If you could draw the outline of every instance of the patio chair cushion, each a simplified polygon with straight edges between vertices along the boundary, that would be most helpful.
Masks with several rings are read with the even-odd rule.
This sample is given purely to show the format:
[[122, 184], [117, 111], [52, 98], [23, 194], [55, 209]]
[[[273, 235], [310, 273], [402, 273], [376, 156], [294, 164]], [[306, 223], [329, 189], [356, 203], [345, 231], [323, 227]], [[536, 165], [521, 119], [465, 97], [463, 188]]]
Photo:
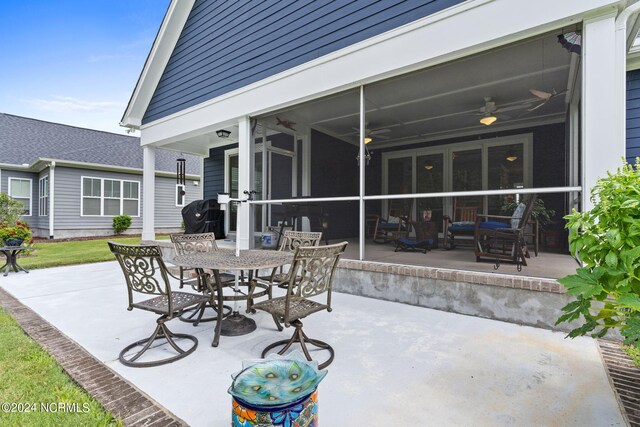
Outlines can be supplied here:
[[495, 221], [486, 221], [480, 223], [479, 226], [481, 229], [494, 230], [504, 228], [510, 228], [508, 223], [501, 222]]
[[448, 227], [449, 231], [455, 232], [456, 231], [473, 231], [475, 226], [475, 222], [467, 221], [462, 221], [458, 222], [454, 222]]

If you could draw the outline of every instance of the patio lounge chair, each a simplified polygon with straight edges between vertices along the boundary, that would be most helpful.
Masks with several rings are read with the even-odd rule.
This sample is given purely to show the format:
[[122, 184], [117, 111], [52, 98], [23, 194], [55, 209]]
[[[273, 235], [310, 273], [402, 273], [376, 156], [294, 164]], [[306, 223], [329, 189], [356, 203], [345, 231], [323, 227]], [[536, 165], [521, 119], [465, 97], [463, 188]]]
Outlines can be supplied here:
[[[529, 256], [525, 238], [525, 228], [530, 218], [537, 195], [532, 193], [525, 202], [520, 204], [511, 217], [507, 216], [498, 216], [478, 215], [475, 228], [474, 242], [476, 261], [480, 262], [482, 258], [490, 258], [494, 260], [498, 269], [502, 260], [516, 263], [518, 271], [527, 264], [526, 260]], [[486, 218], [488, 221], [480, 221], [480, 218]]]
[[424, 223], [414, 222], [410, 222], [409, 226], [415, 230], [415, 237], [409, 237], [408, 233], [404, 236], [399, 237], [396, 241], [396, 247], [395, 252], [402, 251], [422, 251], [426, 254], [434, 245], [435, 239], [437, 239], [437, 228], [434, 223], [428, 222]]
[[[201, 233], [197, 234], [177, 234], [169, 235], [177, 255], [186, 255], [196, 253], [215, 251], [218, 250], [214, 233]], [[180, 318], [181, 321], [190, 322], [195, 326], [202, 322], [216, 321], [218, 315], [204, 318], [204, 314], [207, 308], [213, 308], [207, 300], [194, 309], [186, 312]], [[180, 289], [186, 285], [190, 285], [196, 290], [200, 292], [207, 293], [208, 289], [200, 287], [204, 283], [190, 276], [194, 270], [179, 267], [180, 283]], [[222, 286], [229, 286], [233, 285], [235, 279], [234, 275], [226, 273], [220, 273], [219, 276], [222, 282]], [[229, 314], [232, 307], [225, 306], [228, 312], [223, 315]]]
[[373, 236], [374, 243], [385, 243], [397, 240], [398, 233], [409, 231], [408, 223], [412, 220], [413, 205], [414, 199], [393, 199], [389, 201], [388, 217], [384, 218], [379, 215], [376, 219]]
[[[293, 326], [295, 330], [290, 340], [281, 340], [267, 346], [262, 353], [263, 358], [273, 349], [284, 345], [278, 354], [283, 355], [295, 342], [300, 344], [307, 360], [312, 361], [307, 344], [330, 352], [330, 357], [319, 365], [320, 370], [330, 364], [334, 357], [334, 349], [324, 341], [309, 338], [303, 331], [302, 319], [314, 313], [326, 310], [331, 311], [331, 298], [333, 274], [340, 257], [344, 252], [348, 244], [346, 241], [335, 245], [311, 247], [298, 247], [295, 252], [293, 262], [286, 282], [288, 286], [286, 295], [257, 303], [252, 308], [265, 311], [281, 321], [286, 327]], [[326, 303], [320, 302], [317, 297], [326, 294]]]
[[[137, 308], [158, 314], [157, 325], [150, 337], [135, 342], [125, 347], [119, 354], [119, 359], [122, 364], [132, 367], [145, 367], [156, 366], [173, 362], [189, 355], [196, 349], [198, 342], [197, 338], [191, 335], [183, 334], [174, 334], [166, 327], [166, 322], [180, 315], [186, 310], [193, 308], [207, 301], [212, 300], [216, 295], [218, 307], [222, 307], [222, 293], [219, 282], [214, 291], [208, 274], [203, 274], [197, 277], [197, 281], [203, 281], [202, 286], [209, 287], [209, 295], [172, 291], [169, 276], [179, 279], [169, 273], [163, 261], [159, 246], [138, 246], [118, 244], [113, 242], [108, 242], [111, 251], [115, 256], [121, 267], [126, 281], [128, 296], [128, 311]], [[143, 362], [137, 361], [156, 341], [164, 338], [178, 354], [166, 358]], [[176, 339], [190, 340], [193, 344], [186, 350], [182, 348], [176, 343]], [[133, 297], [138, 294], [154, 297], [144, 300], [139, 300]], [[137, 347], [143, 347], [131, 357], [127, 353]], [[218, 318], [218, 326], [222, 319]], [[216, 331], [219, 335], [219, 326]]]
[[455, 198], [453, 202], [453, 216], [445, 215], [443, 218], [443, 245], [445, 249], [451, 249], [455, 248], [456, 242], [455, 238], [458, 236], [468, 236], [473, 237], [475, 230], [475, 224], [478, 211], [478, 205], [468, 206], [462, 205], [461, 199]]

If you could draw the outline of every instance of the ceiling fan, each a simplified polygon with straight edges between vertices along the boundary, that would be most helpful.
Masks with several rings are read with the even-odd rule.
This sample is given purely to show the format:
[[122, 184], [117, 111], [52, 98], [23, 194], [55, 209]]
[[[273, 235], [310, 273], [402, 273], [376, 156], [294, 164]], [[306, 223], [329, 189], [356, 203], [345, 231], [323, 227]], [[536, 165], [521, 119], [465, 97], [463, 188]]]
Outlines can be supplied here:
[[541, 100], [542, 102], [534, 107], [526, 110], [530, 112], [537, 110], [543, 106], [552, 99], [557, 96], [567, 93], [567, 89], [560, 92], [557, 92], [554, 88], [551, 92], [547, 92], [535, 89], [529, 89], [530, 93]]
[[[367, 144], [372, 141], [374, 137], [378, 139], [388, 139], [391, 137], [383, 135], [389, 132], [392, 130], [387, 128], [375, 129], [372, 130], [369, 126], [369, 123], [365, 123], [365, 136], [364, 140], [365, 144]], [[353, 126], [353, 130], [359, 133], [360, 129]]]
[[502, 113], [506, 112], [523, 109], [531, 105], [519, 103], [514, 105], [509, 105], [505, 107], [498, 107], [492, 97], [488, 96], [483, 98], [485, 103], [474, 115], [482, 116], [479, 122], [486, 125], [490, 125], [495, 122], [498, 118], [505, 119], [510, 119], [511, 117]]

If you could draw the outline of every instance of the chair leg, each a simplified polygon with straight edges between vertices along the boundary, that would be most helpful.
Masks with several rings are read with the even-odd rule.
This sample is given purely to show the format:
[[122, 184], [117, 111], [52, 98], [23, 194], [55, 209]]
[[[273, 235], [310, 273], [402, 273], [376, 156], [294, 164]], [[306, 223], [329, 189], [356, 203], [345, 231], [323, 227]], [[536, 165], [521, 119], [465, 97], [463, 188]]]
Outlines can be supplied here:
[[295, 343], [299, 343], [308, 361], [313, 361], [306, 344], [309, 344], [320, 349], [329, 351], [330, 355], [328, 359], [318, 365], [319, 369], [323, 369], [332, 363], [335, 353], [332, 347], [325, 342], [318, 340], [309, 338], [302, 329], [303, 325], [300, 320], [294, 320], [291, 324], [295, 329], [292, 337], [288, 340], [281, 340], [271, 344], [264, 349], [261, 356], [264, 358], [272, 349], [285, 345], [278, 353], [280, 355], [284, 355], [287, 350]]
[[[185, 334], [174, 334], [168, 329], [165, 323], [167, 316], [163, 316], [157, 320], [157, 325], [152, 335], [148, 338], [140, 340], [124, 348], [119, 355], [119, 360], [123, 365], [133, 367], [148, 367], [157, 366], [173, 362], [189, 355], [197, 348], [198, 342], [197, 338], [193, 336]], [[151, 346], [158, 339], [165, 339], [178, 354], [167, 358], [146, 362], [136, 362]], [[178, 346], [174, 339], [186, 339], [192, 341], [192, 346], [185, 350]], [[142, 346], [141, 350], [131, 357], [127, 358], [125, 354], [137, 346]]]
[[[184, 312], [184, 314], [179, 317], [180, 321], [191, 323], [196, 327], [201, 322], [207, 322], [216, 321], [218, 317], [217, 308], [212, 305], [208, 302], [204, 302], [199, 304], [196, 308]], [[223, 318], [227, 316], [231, 313], [232, 308], [229, 306], [223, 306]], [[216, 312], [215, 316], [204, 317], [205, 312], [207, 308], [211, 308]]]

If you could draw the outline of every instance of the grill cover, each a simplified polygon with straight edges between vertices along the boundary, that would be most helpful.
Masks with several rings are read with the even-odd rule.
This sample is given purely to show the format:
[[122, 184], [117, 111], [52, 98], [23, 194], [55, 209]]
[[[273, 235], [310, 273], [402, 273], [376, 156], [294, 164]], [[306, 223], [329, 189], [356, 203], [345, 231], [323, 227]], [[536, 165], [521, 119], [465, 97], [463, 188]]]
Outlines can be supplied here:
[[192, 234], [214, 232], [216, 239], [224, 239], [224, 211], [219, 209], [219, 205], [215, 199], [197, 200], [190, 203], [184, 207], [181, 211], [185, 227], [185, 234]]

